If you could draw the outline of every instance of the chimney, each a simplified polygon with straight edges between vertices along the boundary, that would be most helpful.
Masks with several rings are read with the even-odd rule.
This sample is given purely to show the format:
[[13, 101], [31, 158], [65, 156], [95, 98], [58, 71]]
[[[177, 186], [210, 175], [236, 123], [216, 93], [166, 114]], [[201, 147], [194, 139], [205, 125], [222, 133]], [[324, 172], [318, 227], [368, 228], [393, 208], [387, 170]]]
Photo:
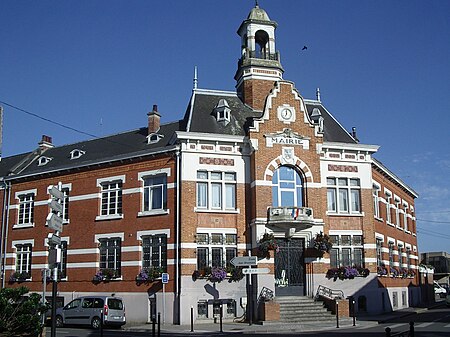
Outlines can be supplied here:
[[54, 146], [52, 142], [52, 137], [46, 135], [42, 135], [42, 139], [38, 144], [41, 150], [45, 150], [51, 148], [55, 147]]
[[149, 135], [155, 133], [159, 131], [160, 127], [160, 114], [158, 113], [158, 109], [156, 103], [154, 106], [153, 104], [153, 109], [152, 111], [147, 113], [148, 117], [148, 133]]

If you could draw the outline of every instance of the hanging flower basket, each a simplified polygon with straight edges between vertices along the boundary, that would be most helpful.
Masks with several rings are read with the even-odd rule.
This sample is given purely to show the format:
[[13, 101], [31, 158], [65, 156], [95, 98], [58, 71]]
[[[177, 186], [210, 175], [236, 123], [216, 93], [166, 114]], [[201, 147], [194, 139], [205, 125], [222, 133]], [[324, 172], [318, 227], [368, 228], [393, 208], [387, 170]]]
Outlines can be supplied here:
[[338, 268], [332, 268], [327, 271], [326, 276], [328, 279], [332, 279], [335, 281], [338, 279], [342, 280], [349, 279], [353, 279], [356, 277], [366, 277], [368, 276], [370, 272], [367, 268], [357, 267], [340, 267]]
[[378, 266], [377, 269], [377, 275], [380, 276], [387, 276], [388, 272], [386, 267], [384, 265], [382, 266]]
[[264, 233], [262, 238], [259, 240], [258, 249], [258, 256], [264, 258], [270, 258], [270, 253], [271, 249], [273, 252], [278, 253], [280, 249], [278, 244], [277, 244], [276, 240], [273, 235], [274, 234]]
[[11, 283], [17, 282], [19, 283], [24, 282], [29, 279], [31, 278], [31, 277], [30, 273], [26, 272], [15, 272], [11, 274], [9, 281]]
[[317, 250], [323, 253], [327, 252], [328, 253], [331, 249], [333, 245], [330, 239], [330, 237], [322, 232], [318, 233], [317, 233], [316, 237], [313, 240], [313, 247]]
[[146, 284], [153, 282], [157, 279], [160, 278], [163, 271], [163, 269], [159, 267], [154, 267], [150, 268], [143, 268], [136, 277], [135, 279], [137, 284], [147, 283]]
[[103, 268], [105, 269], [100, 269], [94, 276], [92, 280], [93, 283], [97, 284], [101, 282], [107, 282], [111, 280], [115, 279], [119, 277], [117, 270], [109, 268]]
[[234, 282], [238, 282], [243, 279], [244, 275], [242, 271], [242, 267], [236, 267], [231, 265], [225, 268], [219, 267], [207, 267], [201, 270], [195, 270], [192, 275], [192, 280], [195, 281], [198, 279], [202, 278], [214, 283], [215, 282], [220, 282], [228, 278], [228, 283]]

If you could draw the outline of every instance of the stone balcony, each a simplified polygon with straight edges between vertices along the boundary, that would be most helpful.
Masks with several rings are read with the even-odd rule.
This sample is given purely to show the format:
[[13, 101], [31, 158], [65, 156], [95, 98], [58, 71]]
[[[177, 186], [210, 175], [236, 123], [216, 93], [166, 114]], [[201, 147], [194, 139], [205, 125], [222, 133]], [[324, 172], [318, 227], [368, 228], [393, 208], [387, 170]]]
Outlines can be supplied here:
[[308, 207], [270, 207], [268, 210], [267, 225], [285, 229], [295, 228], [296, 232], [297, 231], [309, 228], [316, 224], [313, 214], [313, 209]]

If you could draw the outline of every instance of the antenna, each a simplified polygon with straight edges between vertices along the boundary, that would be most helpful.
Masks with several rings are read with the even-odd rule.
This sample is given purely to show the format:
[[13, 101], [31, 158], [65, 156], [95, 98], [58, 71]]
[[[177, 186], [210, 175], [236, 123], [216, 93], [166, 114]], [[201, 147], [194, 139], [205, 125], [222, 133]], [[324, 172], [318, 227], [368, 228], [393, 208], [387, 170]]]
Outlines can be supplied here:
[[194, 90], [197, 89], [198, 83], [197, 70], [197, 66], [194, 67], [194, 72], [193, 87]]
[[317, 88], [316, 91], [316, 97], [318, 102], [321, 102], [320, 89], [321, 88]]

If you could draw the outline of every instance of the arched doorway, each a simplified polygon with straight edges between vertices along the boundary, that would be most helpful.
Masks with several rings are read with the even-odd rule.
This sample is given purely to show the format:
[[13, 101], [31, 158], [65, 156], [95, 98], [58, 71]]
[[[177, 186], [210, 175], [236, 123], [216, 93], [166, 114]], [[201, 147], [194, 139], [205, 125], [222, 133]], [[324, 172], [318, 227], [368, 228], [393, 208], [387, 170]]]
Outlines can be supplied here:
[[[305, 267], [304, 256], [305, 240], [302, 238], [281, 238], [277, 240], [279, 249], [275, 256], [275, 292], [276, 296], [282, 296], [305, 295]], [[274, 173], [272, 179], [272, 207], [284, 207], [290, 209], [294, 212], [297, 207], [302, 207], [304, 202], [303, 179], [297, 170], [289, 166], [280, 166]]]

